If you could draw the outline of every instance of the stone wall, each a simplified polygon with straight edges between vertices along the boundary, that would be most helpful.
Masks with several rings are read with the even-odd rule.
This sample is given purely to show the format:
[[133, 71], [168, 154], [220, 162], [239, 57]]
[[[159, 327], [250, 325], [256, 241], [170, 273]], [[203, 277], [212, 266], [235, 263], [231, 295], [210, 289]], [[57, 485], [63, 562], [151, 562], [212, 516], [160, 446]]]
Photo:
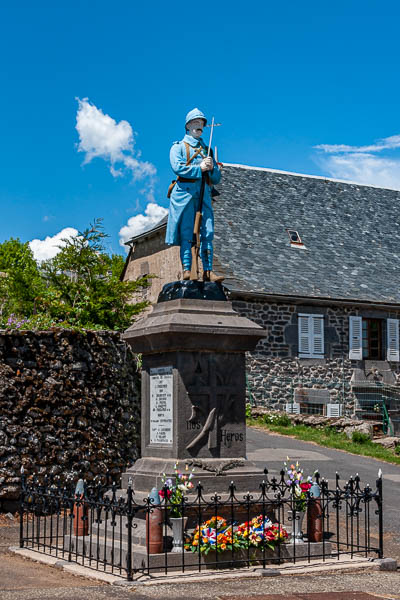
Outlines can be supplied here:
[[33, 473], [62, 475], [82, 473], [86, 478], [90, 479], [109, 470], [115, 478], [138, 457], [140, 446], [140, 405], [139, 378], [135, 357], [116, 332], [79, 332], [55, 329], [41, 332], [0, 332], [0, 500], [16, 498], [18, 493], [19, 475], [22, 465], [28, 475]]
[[[256, 403], [282, 410], [286, 402], [291, 402], [297, 389], [306, 388], [329, 390], [329, 403], [342, 402], [344, 397], [347, 413], [352, 415], [357, 407], [357, 399], [352, 390], [352, 383], [355, 378], [371, 382], [375, 376], [378, 382], [400, 387], [400, 374], [399, 363], [389, 363], [385, 361], [349, 360], [349, 316], [361, 316], [365, 318], [400, 318], [400, 312], [365, 308], [356, 306], [322, 306], [290, 303], [281, 303], [250, 298], [233, 300], [233, 307], [240, 314], [263, 326], [268, 331], [268, 336], [260, 341], [255, 351], [247, 356], [247, 368], [250, 391]], [[324, 359], [298, 359], [298, 313], [324, 314]]]

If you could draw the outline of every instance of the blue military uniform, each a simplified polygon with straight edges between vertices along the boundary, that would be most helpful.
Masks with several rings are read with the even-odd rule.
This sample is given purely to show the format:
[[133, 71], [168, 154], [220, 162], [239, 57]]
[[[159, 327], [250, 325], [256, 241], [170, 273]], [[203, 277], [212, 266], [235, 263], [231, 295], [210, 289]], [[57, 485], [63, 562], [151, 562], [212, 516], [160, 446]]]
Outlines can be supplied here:
[[[180, 245], [180, 253], [183, 270], [191, 270], [191, 248], [193, 240], [193, 231], [195, 214], [199, 207], [202, 172], [200, 166], [201, 161], [207, 156], [207, 147], [201, 137], [197, 139], [187, 134], [182, 140], [173, 144], [170, 151], [170, 161], [172, 169], [178, 177], [171, 193], [166, 238], [166, 243], [172, 245]], [[212, 271], [213, 249], [212, 242], [214, 234], [214, 218], [211, 199], [211, 187], [220, 181], [221, 174], [215, 160], [213, 170], [207, 172], [203, 199], [201, 227], [200, 232], [200, 254], [204, 271]], [[206, 120], [203, 114], [198, 109], [194, 109], [186, 116], [186, 123], [194, 119], [199, 118]]]

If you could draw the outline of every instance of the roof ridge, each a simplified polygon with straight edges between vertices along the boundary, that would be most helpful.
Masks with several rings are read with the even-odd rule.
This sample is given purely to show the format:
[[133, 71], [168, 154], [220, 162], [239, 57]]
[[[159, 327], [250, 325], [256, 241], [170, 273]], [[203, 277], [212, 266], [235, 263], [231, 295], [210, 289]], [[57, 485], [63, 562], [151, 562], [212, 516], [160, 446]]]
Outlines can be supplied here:
[[329, 181], [351, 185], [355, 185], [361, 187], [367, 187], [379, 189], [386, 189], [391, 191], [400, 192], [400, 190], [393, 188], [371, 184], [367, 184], [353, 181], [349, 180], [337, 179], [324, 176], [313, 175], [268, 168], [264, 167], [258, 167], [254, 166], [231, 163], [223, 162], [223, 166], [239, 168], [243, 169], [268, 172], [294, 176], [320, 180]]

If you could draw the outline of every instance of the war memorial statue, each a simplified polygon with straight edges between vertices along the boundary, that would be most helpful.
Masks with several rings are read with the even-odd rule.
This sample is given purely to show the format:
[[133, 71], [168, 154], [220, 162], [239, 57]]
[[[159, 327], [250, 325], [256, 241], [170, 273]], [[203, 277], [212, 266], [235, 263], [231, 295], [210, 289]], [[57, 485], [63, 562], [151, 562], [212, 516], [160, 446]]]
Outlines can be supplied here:
[[220, 282], [224, 279], [213, 272], [213, 253], [214, 217], [212, 205], [212, 186], [220, 181], [221, 173], [218, 165], [214, 158], [209, 144], [208, 148], [202, 138], [203, 130], [207, 123], [206, 116], [196, 108], [187, 113], [185, 122], [186, 134], [182, 140], [173, 144], [170, 151], [170, 164], [177, 177], [169, 187], [168, 194], [170, 201], [166, 238], [166, 243], [170, 245], [180, 245], [180, 255], [183, 272], [183, 280], [198, 280], [197, 255], [200, 254], [203, 268], [203, 281]]
[[[236, 489], [242, 491], [257, 490], [260, 482], [260, 470], [246, 458], [246, 435], [245, 406], [246, 400], [245, 353], [254, 349], [259, 340], [267, 335], [261, 326], [235, 312], [221, 284], [222, 278], [212, 272], [214, 220], [212, 204], [213, 185], [220, 181], [221, 172], [211, 150], [212, 131], [215, 124], [212, 118], [208, 147], [201, 137], [207, 122], [205, 115], [196, 107], [186, 115], [186, 134], [182, 140], [173, 144], [170, 153], [171, 166], [177, 177], [169, 189], [170, 203], [166, 243], [179, 246], [184, 279], [165, 284], [152, 311], [132, 325], [123, 335], [134, 351], [142, 354], [142, 407], [141, 458], [123, 474], [122, 481], [124, 489], [132, 481], [136, 494], [148, 494], [154, 486], [161, 487], [163, 474], [169, 477], [173, 476], [176, 462], [181, 461], [188, 468], [196, 467], [195, 482], [201, 482], [205, 493], [225, 492], [231, 480], [235, 480]], [[197, 266], [199, 256], [203, 266], [203, 276], [200, 282]]]

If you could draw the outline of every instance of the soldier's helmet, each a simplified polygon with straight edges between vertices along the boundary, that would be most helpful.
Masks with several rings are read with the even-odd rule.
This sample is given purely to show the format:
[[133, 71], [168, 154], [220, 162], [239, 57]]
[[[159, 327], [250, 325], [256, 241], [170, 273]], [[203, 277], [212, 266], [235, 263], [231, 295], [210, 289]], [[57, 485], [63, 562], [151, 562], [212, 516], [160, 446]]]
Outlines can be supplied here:
[[206, 126], [207, 122], [207, 120], [203, 112], [198, 109], [199, 108], [195, 108], [193, 109], [187, 113], [185, 122], [185, 126], [191, 121], [195, 119], [202, 119], [204, 122], [204, 126]]

